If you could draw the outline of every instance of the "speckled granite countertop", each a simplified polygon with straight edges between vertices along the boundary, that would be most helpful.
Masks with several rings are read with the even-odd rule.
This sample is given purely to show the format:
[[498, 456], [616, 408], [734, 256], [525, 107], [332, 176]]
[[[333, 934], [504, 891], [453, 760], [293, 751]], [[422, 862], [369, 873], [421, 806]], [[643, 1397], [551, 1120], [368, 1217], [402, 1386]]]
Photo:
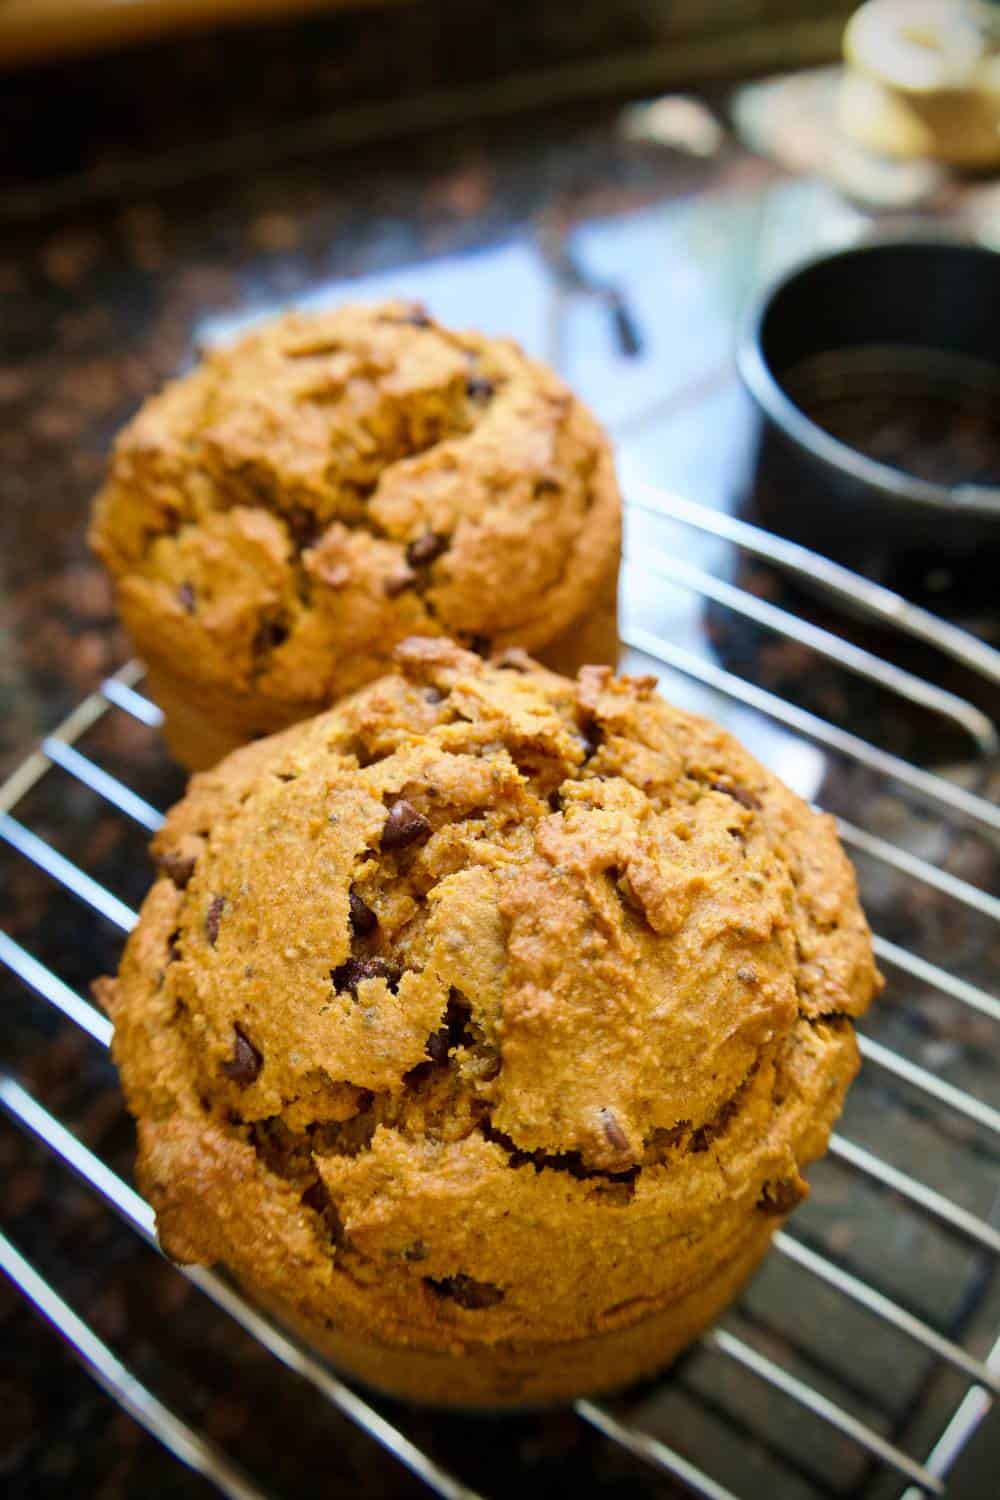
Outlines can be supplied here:
[[[612, 426], [625, 471], [719, 506], [737, 505], [747, 475], [749, 416], [731, 369], [733, 319], [785, 223], [820, 218], [830, 197], [819, 184], [790, 183], [731, 143], [704, 160], [624, 141], [614, 109], [579, 108], [357, 150], [348, 158], [317, 152], [201, 180], [192, 162], [183, 186], [151, 186], [33, 216], [22, 199], [0, 242], [0, 767], [3, 772], [127, 654], [102, 577], [84, 549], [86, 512], [111, 435], [148, 391], [236, 321], [298, 297], [400, 287], [461, 322], [489, 318], [559, 364]], [[0, 1223], [150, 1385], [278, 1494], [419, 1495], [422, 1487], [208, 1305], [43, 1154], [0, 1120]], [[0, 1481], [9, 1496], [186, 1497], [210, 1493], [100, 1393], [4, 1281], [0, 1281]], [[851, 1446], [734, 1375], [716, 1356], [696, 1353], [669, 1384], [631, 1392], [623, 1407], [745, 1495], [894, 1495]], [[917, 1453], [929, 1447], [962, 1387], [793, 1272], [771, 1263], [731, 1321]], [[818, 1173], [801, 1232], [983, 1353], [1000, 1299], [983, 1258], [830, 1165]], [[565, 1413], [499, 1419], [438, 1416], [381, 1404], [405, 1431], [487, 1494], [673, 1495], [675, 1489]], [[713, 608], [655, 598], [661, 626], [833, 718], [852, 721], [922, 762], [957, 762], [968, 748], [813, 664], [801, 647], [771, 640]], [[2, 970], [4, 1060], [107, 1161], [128, 1176], [133, 1143], [108, 1064], [93, 1044], [47, 1014]], [[853, 1097], [849, 1128], [981, 1214], [992, 1211], [997, 1161], [983, 1142], [868, 1076]], [[0, 849], [0, 924], [80, 991], [117, 957], [118, 937], [28, 867]], [[17, 814], [136, 906], [150, 877], [141, 834], [55, 772]], [[927, 991], [904, 1013], [901, 993], [885, 1002], [877, 1032], [920, 1062], [998, 1102], [990, 1026]], [[883, 932], [984, 981], [998, 958], [986, 925], [914, 883], [862, 868]], [[975, 883], [989, 884], [996, 867], [984, 841], [936, 830], [870, 780], [817, 759], [797, 768], [802, 790], [848, 810]], [[161, 807], [182, 787], [152, 733], [116, 712], [87, 737], [84, 749]], [[605, 306], [565, 276], [565, 245], [586, 274], [618, 284], [641, 336], [638, 356], [623, 352]], [[986, 1496], [991, 1459], [981, 1446], [967, 1459], [956, 1496]], [[794, 773], [786, 739], [765, 736], [752, 744]], [[779, 586], [767, 569], [752, 568], [740, 580], [769, 597]], [[11, 186], [47, 180], [44, 133], [35, 180], [20, 162]], [[33, 102], [39, 117], [57, 101], [41, 93]]]

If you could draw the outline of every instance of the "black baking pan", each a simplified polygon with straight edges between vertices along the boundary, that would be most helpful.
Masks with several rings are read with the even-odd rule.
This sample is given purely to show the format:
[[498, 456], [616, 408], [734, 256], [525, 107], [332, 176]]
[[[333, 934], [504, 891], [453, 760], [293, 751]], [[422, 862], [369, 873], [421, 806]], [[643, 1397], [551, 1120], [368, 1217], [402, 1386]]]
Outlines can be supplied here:
[[996, 582], [1000, 551], [1000, 255], [984, 247], [943, 239], [874, 241], [802, 264], [762, 294], [748, 318], [738, 353], [740, 372], [760, 414], [759, 434], [747, 502], [763, 525], [913, 594], [951, 588], [1000, 594]]

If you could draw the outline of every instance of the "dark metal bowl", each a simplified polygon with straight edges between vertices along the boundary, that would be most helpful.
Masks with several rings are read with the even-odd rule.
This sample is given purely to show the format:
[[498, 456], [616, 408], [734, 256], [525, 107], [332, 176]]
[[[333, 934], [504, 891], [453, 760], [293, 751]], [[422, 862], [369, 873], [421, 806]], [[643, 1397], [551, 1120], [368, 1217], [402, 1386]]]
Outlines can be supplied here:
[[752, 484], [752, 506], [765, 525], [886, 581], [898, 582], [902, 571], [912, 591], [924, 576], [953, 576], [956, 562], [975, 557], [981, 575], [985, 552], [1000, 552], [1000, 253], [952, 240], [874, 242], [810, 261], [771, 286], [752, 311], [739, 350], [739, 369], [762, 417]]

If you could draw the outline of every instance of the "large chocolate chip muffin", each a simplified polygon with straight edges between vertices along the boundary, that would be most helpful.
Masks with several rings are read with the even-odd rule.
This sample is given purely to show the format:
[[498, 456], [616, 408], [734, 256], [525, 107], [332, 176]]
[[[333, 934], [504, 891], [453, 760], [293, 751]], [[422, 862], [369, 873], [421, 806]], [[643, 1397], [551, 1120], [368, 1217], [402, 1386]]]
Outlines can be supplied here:
[[117, 441], [107, 483], [97, 499], [90, 540], [115, 577], [120, 613], [149, 669], [149, 688], [166, 712], [166, 738], [176, 756], [191, 768], [207, 766], [238, 745], [309, 716], [389, 669], [393, 645], [411, 633], [447, 634], [479, 649], [521, 646], [563, 671], [589, 660], [614, 662], [620, 503], [608, 441], [590, 414], [555, 375], [509, 342], [449, 332], [411, 304], [387, 303], [308, 316], [291, 315], [257, 329], [148, 401]]
[[801, 1170], [823, 1151], [858, 1061], [852, 1022], [880, 986], [853, 876], [829, 819], [814, 813], [713, 724], [670, 708], [646, 681], [586, 667], [575, 683], [537, 667], [517, 650], [489, 664], [441, 639], [415, 639], [397, 649], [398, 669], [327, 713], [239, 751], [195, 780], [155, 841], [160, 870], [115, 980], [99, 991], [115, 1023], [114, 1051], [140, 1134], [140, 1182], [156, 1208], [163, 1247], [180, 1261], [224, 1262], [246, 1286], [346, 1369], [387, 1390], [438, 1402], [496, 1404], [547, 1400], [620, 1384], [667, 1361], [719, 1311], [765, 1251], [776, 1225], [807, 1191]]

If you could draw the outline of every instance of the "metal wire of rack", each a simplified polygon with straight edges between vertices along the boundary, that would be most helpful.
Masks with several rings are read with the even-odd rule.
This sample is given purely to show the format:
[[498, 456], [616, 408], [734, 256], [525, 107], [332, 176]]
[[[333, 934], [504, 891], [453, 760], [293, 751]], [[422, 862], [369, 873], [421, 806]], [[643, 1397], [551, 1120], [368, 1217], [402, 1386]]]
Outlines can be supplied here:
[[[721, 1326], [705, 1335], [701, 1347], [806, 1412], [858, 1449], [873, 1473], [894, 1476], [906, 1499], [945, 1494], [949, 1470], [1000, 1392], [1000, 1328], [983, 1357], [846, 1264], [807, 1243], [794, 1226], [775, 1235], [773, 1254], [924, 1352], [934, 1368], [955, 1371], [966, 1388], [929, 1452], [921, 1459], [760, 1345]], [[131, 661], [83, 701], [0, 786], [0, 838], [11, 856], [25, 860], [124, 935], [136, 921], [136, 912], [13, 814], [56, 767], [147, 833], [159, 827], [161, 812], [75, 746], [106, 714], [122, 713], [155, 730], [160, 711], [138, 691], [143, 667]], [[1000, 809], [978, 791], [924, 769], [647, 629], [632, 624], [625, 632], [626, 645], [901, 789], [921, 805], [988, 836], [1000, 829]], [[630, 508], [712, 535], [793, 575], [806, 576], [863, 615], [938, 650], [994, 684], [1000, 683], [1000, 652], [843, 568], [737, 519], [657, 490], [632, 492]], [[225, 1495], [248, 1500], [265, 1494], [219, 1447], [160, 1401], [78, 1315], [5, 1235], [0, 1235], [0, 1269], [59, 1333], [104, 1390], [165, 1446]], [[967, 734], [978, 757], [996, 755], [1000, 741], [989, 717], [966, 700], [669, 553], [644, 550], [634, 564], [818, 653], [847, 671], [942, 717]], [[176, 1270], [262, 1344], [267, 1351], [445, 1500], [474, 1500], [478, 1492], [450, 1472], [316, 1357], [253, 1307], [223, 1277], [200, 1267]], [[7, 1069], [0, 1070], [0, 1106], [7, 1118], [61, 1162], [151, 1247], [157, 1247], [152, 1210]], [[909, 1171], [840, 1131], [831, 1140], [830, 1156], [839, 1166], [975, 1250], [993, 1266], [1000, 1251], [1000, 1227]], [[610, 1401], [580, 1399], [574, 1414], [606, 1439], [705, 1500], [748, 1500]], [[860, 1037], [865, 1065], [980, 1135], [1000, 1137], [1000, 1110], [870, 1035]], [[992, 923], [1000, 917], [1000, 902], [988, 891], [897, 844], [840, 817], [840, 836], [854, 853]], [[27, 989], [105, 1049], [111, 1041], [111, 1023], [53, 972], [44, 959], [0, 930], [0, 961]], [[1000, 1022], [1000, 1000], [984, 988], [877, 932], [876, 952], [896, 985], [922, 985], [989, 1022]]]

